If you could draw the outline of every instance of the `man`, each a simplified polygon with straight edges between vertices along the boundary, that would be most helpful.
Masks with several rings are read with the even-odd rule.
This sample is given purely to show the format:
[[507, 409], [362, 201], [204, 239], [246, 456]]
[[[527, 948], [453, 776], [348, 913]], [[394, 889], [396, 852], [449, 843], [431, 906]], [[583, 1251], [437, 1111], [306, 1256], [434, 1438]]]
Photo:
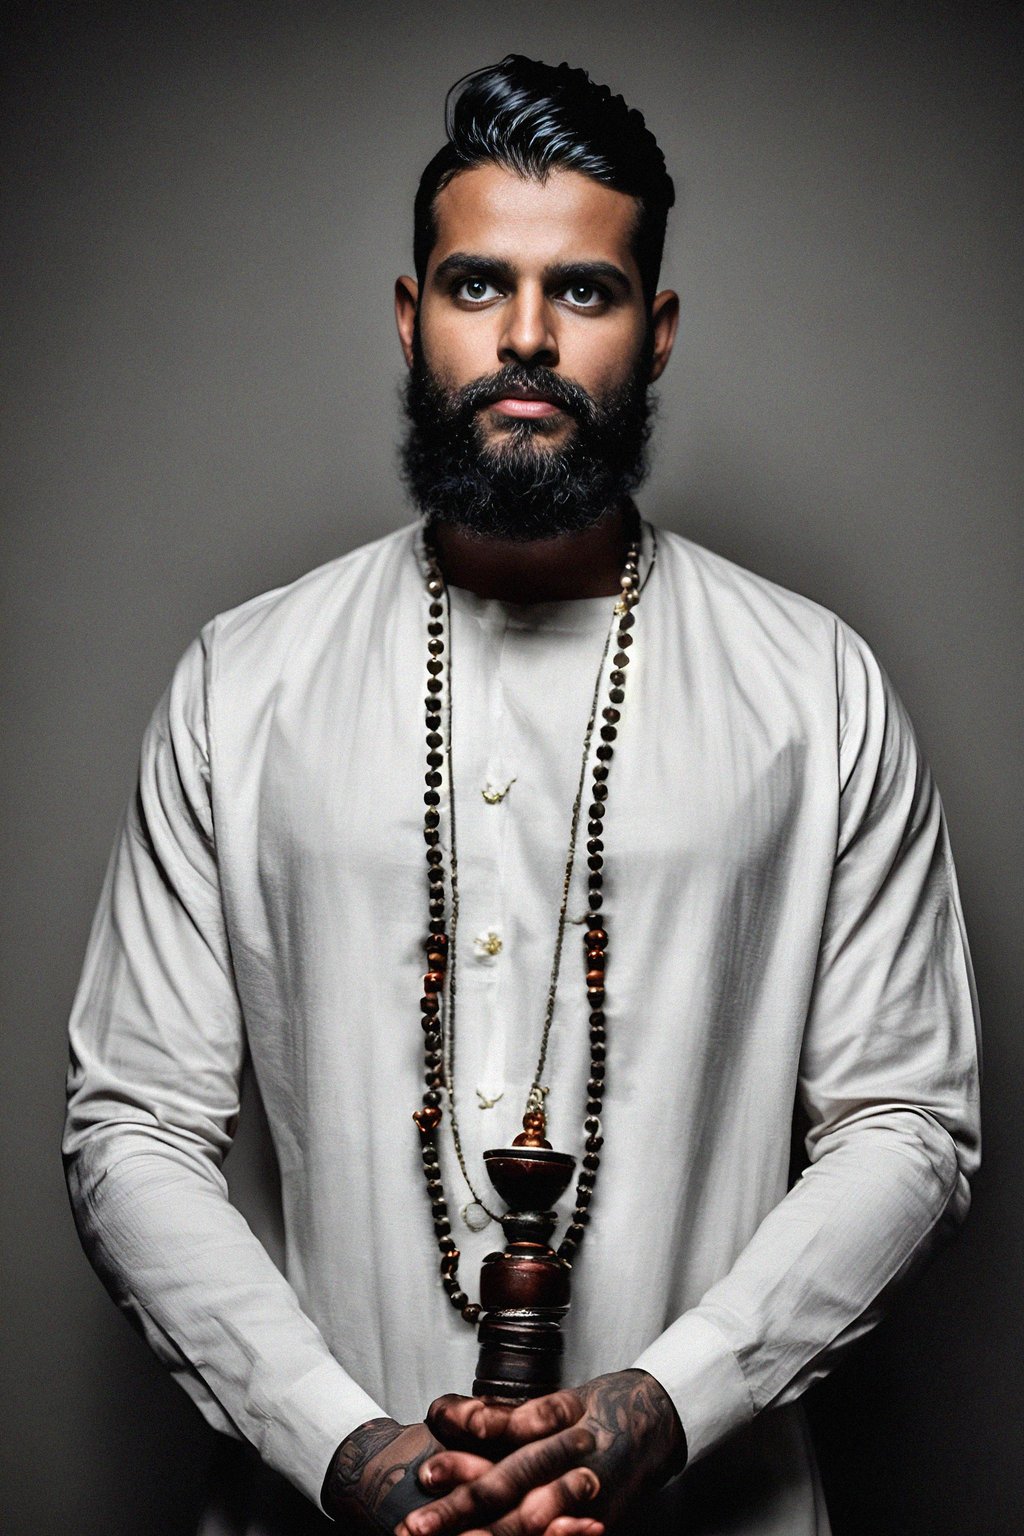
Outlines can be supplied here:
[[[243, 1515], [204, 1528], [272, 1532], [318, 1528], [317, 1501], [345, 1530], [598, 1536], [605, 1530], [818, 1534], [830, 1529], [796, 1398], [879, 1315], [882, 1300], [965, 1210], [977, 1156], [975, 1014], [969, 961], [940, 805], [899, 701], [863, 643], [825, 611], [637, 519], [629, 496], [642, 480], [650, 384], [664, 372], [676, 333], [677, 297], [656, 285], [672, 184], [644, 120], [581, 73], [512, 57], [461, 82], [444, 147], [426, 169], [416, 202], [416, 278], [398, 279], [395, 312], [410, 379], [404, 469], [422, 521], [215, 620], [186, 654], [145, 738], [139, 782], [108, 876], [73, 1018], [66, 1166], [82, 1238], [108, 1286], [213, 1424], [255, 1445], [263, 1464]], [[483, 1151], [510, 1143], [523, 1124], [581, 1159], [581, 1177], [557, 1208], [573, 1275], [562, 1390], [513, 1409], [473, 1400], [479, 1263], [500, 1241], [488, 1217]], [[282, 1175], [286, 1278], [228, 1202], [220, 1166], [231, 1142], [246, 1049], [260, 1081]], [[793, 1103], [807, 1121], [807, 1168], [789, 1187]]]

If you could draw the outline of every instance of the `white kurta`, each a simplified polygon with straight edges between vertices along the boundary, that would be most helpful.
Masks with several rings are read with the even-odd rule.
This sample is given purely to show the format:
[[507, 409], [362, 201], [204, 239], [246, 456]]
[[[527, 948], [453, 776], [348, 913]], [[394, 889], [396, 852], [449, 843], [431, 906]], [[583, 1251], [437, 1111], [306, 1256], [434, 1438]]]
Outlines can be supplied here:
[[[647, 1531], [822, 1536], [829, 1528], [796, 1398], [876, 1316], [879, 1294], [965, 1212], [978, 1149], [975, 997], [941, 805], [901, 705], [864, 643], [825, 610], [675, 536], [644, 529], [645, 572], [606, 818], [608, 1049], [603, 1160], [567, 1324], [567, 1381], [641, 1363], [669, 1389], [687, 1433], [692, 1467], [667, 1489]], [[140, 780], [109, 870], [74, 1011], [66, 1160], [81, 1236], [107, 1283], [214, 1425], [239, 1434], [313, 1502], [336, 1444], [368, 1417], [418, 1420], [435, 1394], [471, 1387], [476, 1337], [445, 1300], [411, 1112], [422, 1095], [421, 981], [427, 891], [422, 822], [426, 601], [415, 528], [406, 528], [215, 620], [186, 654], [144, 740]], [[454, 766], [461, 901], [457, 1097], [470, 1176], [483, 1185], [482, 1151], [515, 1135], [537, 1055], [584, 724], [613, 602], [605, 598], [516, 607], [452, 590]], [[282, 1276], [227, 1198], [221, 1166], [237, 1120], [240, 1069], [248, 1048], [265, 1102], [282, 1177], [287, 1262]], [[578, 858], [546, 1078], [551, 1143], [579, 1154], [589, 1052], [579, 922], [587, 906], [584, 856]], [[467, 1291], [501, 1234], [465, 1230], [457, 1211], [468, 1200], [445, 1123], [441, 1156]], [[794, 1100], [809, 1118], [808, 1168], [787, 1193]], [[281, 1534], [297, 1525], [265, 1511], [258, 1529]]]

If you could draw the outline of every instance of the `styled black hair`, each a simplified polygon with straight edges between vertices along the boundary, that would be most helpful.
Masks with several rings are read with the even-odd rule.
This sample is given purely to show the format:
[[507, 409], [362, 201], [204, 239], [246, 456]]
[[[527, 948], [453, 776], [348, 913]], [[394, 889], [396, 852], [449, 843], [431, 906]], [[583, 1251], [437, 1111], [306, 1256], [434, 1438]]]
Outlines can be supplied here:
[[436, 235], [434, 204], [437, 193], [461, 170], [491, 161], [527, 177], [542, 179], [554, 168], [578, 171], [639, 200], [634, 249], [648, 306], [656, 293], [668, 213], [676, 197], [662, 151], [640, 112], [629, 107], [606, 86], [594, 84], [585, 70], [563, 63], [555, 67], [511, 53], [498, 63], [463, 76], [447, 93], [445, 108], [447, 141], [423, 171], [414, 205], [414, 257], [417, 279], [422, 286]]

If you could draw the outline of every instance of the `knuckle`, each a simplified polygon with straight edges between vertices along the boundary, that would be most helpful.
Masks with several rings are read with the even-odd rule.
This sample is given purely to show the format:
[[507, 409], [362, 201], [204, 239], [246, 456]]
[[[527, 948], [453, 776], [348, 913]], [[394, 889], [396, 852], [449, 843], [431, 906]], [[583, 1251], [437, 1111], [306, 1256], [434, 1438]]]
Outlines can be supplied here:
[[573, 1454], [582, 1456], [589, 1454], [594, 1450], [595, 1442], [593, 1433], [583, 1425], [575, 1425], [566, 1431], [565, 1437], [568, 1445]]

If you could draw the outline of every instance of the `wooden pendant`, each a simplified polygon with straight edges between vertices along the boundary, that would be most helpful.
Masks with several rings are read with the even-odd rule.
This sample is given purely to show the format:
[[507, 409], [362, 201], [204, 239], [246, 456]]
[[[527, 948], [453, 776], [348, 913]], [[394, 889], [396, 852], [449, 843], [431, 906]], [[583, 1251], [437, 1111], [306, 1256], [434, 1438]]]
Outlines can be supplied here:
[[577, 1162], [571, 1155], [553, 1151], [542, 1139], [542, 1125], [531, 1127], [509, 1148], [486, 1151], [483, 1158], [491, 1183], [509, 1208], [501, 1221], [506, 1240], [505, 1252], [488, 1254], [482, 1264], [480, 1294], [483, 1311], [478, 1330], [480, 1350], [472, 1394], [494, 1402], [518, 1402], [557, 1390], [560, 1384], [563, 1347], [561, 1324], [570, 1303], [570, 1267], [548, 1244], [558, 1218], [552, 1207], [568, 1186]]

